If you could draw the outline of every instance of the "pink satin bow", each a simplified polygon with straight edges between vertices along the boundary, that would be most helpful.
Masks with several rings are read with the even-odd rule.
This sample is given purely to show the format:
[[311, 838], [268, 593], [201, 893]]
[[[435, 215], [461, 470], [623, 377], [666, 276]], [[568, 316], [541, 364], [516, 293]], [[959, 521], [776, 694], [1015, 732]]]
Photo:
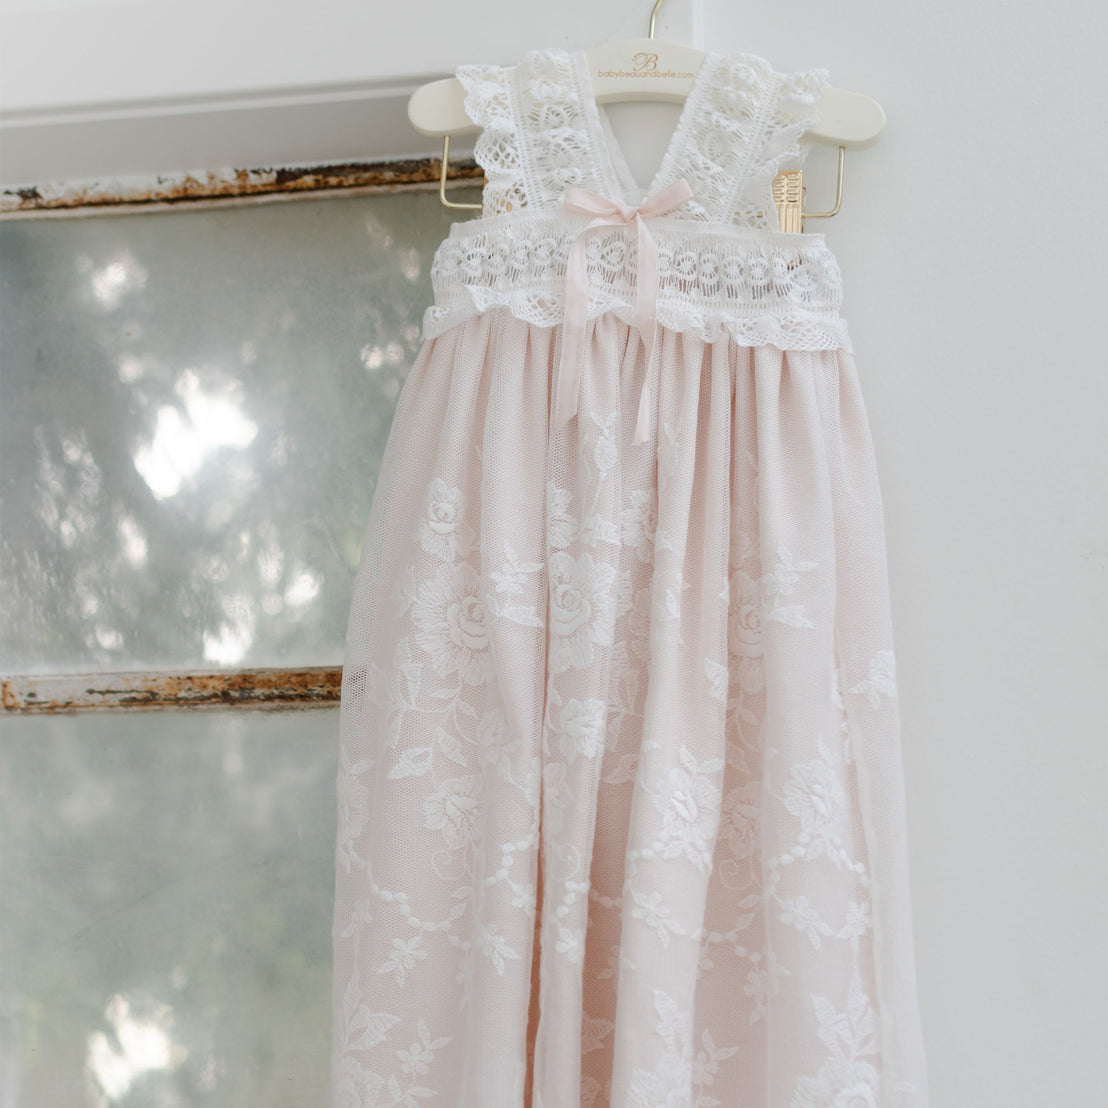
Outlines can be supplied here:
[[554, 420], [556, 429], [562, 429], [577, 411], [581, 377], [588, 302], [588, 277], [586, 265], [587, 236], [594, 230], [635, 223], [637, 231], [637, 269], [635, 325], [646, 348], [647, 367], [641, 392], [634, 443], [647, 441], [649, 424], [648, 391], [656, 328], [656, 308], [658, 285], [658, 249], [644, 220], [678, 206], [692, 196], [692, 190], [685, 179], [679, 179], [635, 207], [613, 202], [594, 192], [572, 185], [567, 187], [564, 202], [566, 210], [596, 216], [579, 232], [571, 247], [567, 263], [567, 284], [561, 356], [555, 395]]

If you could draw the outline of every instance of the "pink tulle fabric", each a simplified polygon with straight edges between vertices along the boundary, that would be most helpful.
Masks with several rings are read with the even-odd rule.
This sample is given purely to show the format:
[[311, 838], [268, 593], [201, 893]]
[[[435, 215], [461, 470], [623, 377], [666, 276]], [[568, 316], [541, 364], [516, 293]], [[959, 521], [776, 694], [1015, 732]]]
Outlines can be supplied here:
[[632, 442], [646, 362], [637, 330], [609, 314], [587, 322], [578, 415], [561, 431], [550, 421], [562, 329], [526, 323], [500, 306], [462, 322], [425, 344], [407, 379], [386, 448], [353, 599], [342, 698], [335, 934], [334, 1104], [522, 1108], [921, 1108], [927, 1101], [915, 993], [896, 691], [880, 494], [853, 357], [845, 349], [790, 351], [659, 329], [648, 442]]

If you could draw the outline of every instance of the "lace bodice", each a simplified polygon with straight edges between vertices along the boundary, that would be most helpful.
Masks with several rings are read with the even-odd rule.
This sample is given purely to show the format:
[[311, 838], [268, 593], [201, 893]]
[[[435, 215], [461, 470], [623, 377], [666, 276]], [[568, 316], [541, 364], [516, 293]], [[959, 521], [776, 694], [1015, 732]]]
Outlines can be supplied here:
[[[474, 156], [486, 173], [482, 217], [455, 224], [431, 266], [435, 300], [424, 316], [424, 338], [432, 338], [472, 315], [503, 305], [521, 320], [552, 327], [564, 319], [567, 260], [572, 243], [588, 220], [563, 209], [567, 186], [577, 185], [617, 202], [638, 202], [682, 178], [692, 187], [692, 197], [672, 211], [649, 221], [659, 256], [657, 320], [664, 328], [696, 332], [707, 342], [729, 333], [745, 345], [774, 345], [784, 349], [851, 349], [845, 323], [839, 315], [841, 284], [839, 267], [822, 234], [780, 233], [771, 192], [773, 178], [786, 164], [801, 165], [807, 150], [798, 140], [816, 120], [815, 108], [828, 75], [824, 69], [779, 74], [764, 59], [750, 54], [706, 55], [655, 177], [646, 190], [638, 189], [593, 93], [584, 51], [533, 50], [516, 66], [461, 66], [456, 74], [466, 90], [466, 112], [481, 129]], [[633, 228], [617, 227], [592, 236], [586, 247], [590, 319], [610, 312], [630, 323], [634, 320], [637, 258]]]

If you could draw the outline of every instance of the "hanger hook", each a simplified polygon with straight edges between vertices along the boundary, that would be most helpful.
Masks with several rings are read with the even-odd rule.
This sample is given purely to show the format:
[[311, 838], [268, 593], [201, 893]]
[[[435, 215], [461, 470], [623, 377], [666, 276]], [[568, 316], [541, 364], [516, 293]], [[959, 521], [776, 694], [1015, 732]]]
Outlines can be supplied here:
[[650, 15], [648, 34], [648, 38], [655, 39], [655, 27], [657, 14], [664, 0], [656, 0]]

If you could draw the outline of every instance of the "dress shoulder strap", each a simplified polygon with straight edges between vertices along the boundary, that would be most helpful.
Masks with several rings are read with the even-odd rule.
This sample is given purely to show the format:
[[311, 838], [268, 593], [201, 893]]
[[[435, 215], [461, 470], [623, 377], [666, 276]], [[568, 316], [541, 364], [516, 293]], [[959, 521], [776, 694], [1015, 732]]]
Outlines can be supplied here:
[[486, 178], [483, 196], [484, 215], [503, 214], [523, 207], [526, 202], [519, 137], [513, 108], [512, 85], [512, 67], [470, 64], [457, 66], [456, 75], [465, 90], [465, 110], [470, 119], [481, 129], [475, 144], [474, 155]]
[[515, 66], [461, 65], [455, 72], [466, 91], [466, 114], [483, 130], [475, 143], [475, 159], [485, 171], [484, 216], [497, 215], [526, 209], [551, 211], [560, 208], [568, 184], [597, 188], [596, 172], [590, 152], [588, 123], [580, 98], [572, 54], [560, 49], [532, 50]]
[[[694, 195], [682, 209], [681, 219], [772, 228], [777, 225], [771, 190], [773, 178], [788, 159], [801, 164], [807, 151], [797, 141], [817, 120], [816, 106], [828, 75], [824, 68], [783, 74], [755, 54], [707, 54], [666, 157], [670, 178], [685, 177]], [[455, 71], [466, 92], [465, 107], [470, 119], [481, 128], [473, 153], [486, 175], [483, 215], [493, 216], [526, 210], [552, 212], [560, 209], [569, 184], [603, 192], [604, 162], [599, 153], [600, 136], [590, 131], [590, 117], [573, 54], [559, 49], [531, 50], [516, 66], [462, 65]]]
[[772, 180], [789, 159], [799, 168], [808, 150], [797, 141], [818, 120], [817, 105], [829, 73], [824, 68], [790, 73], [776, 72], [767, 60], [752, 54], [738, 53], [727, 55], [709, 54], [703, 64], [713, 67], [707, 79], [696, 84], [703, 102], [690, 105], [690, 120], [684, 134], [685, 149], [677, 152], [677, 160], [697, 199], [690, 203], [690, 216], [697, 220], [774, 228], [777, 223], [772, 198]]

